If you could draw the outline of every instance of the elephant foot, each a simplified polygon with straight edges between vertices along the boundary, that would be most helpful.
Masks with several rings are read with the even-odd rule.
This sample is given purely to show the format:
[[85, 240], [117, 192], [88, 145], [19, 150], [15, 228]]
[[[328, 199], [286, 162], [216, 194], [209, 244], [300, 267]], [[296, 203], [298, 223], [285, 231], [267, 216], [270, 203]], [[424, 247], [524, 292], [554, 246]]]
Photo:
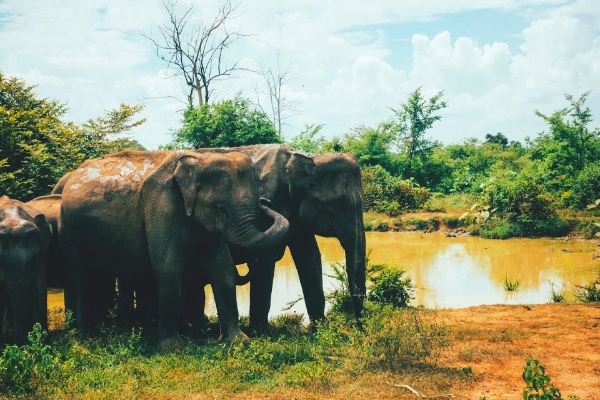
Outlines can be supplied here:
[[159, 344], [159, 348], [163, 351], [167, 351], [169, 352], [184, 349], [187, 344], [181, 337], [177, 336], [173, 336], [166, 339], [161, 340]]
[[241, 343], [245, 344], [249, 344], [251, 340], [250, 339], [249, 337], [240, 330], [235, 333], [224, 335], [221, 336], [219, 340], [227, 343], [231, 345]]
[[250, 323], [249, 327], [249, 331], [251, 335], [251, 336], [255, 337], [266, 336], [274, 336], [275, 332], [274, 328], [270, 326], [270, 325], [267, 321], [267, 323], [256, 324]]

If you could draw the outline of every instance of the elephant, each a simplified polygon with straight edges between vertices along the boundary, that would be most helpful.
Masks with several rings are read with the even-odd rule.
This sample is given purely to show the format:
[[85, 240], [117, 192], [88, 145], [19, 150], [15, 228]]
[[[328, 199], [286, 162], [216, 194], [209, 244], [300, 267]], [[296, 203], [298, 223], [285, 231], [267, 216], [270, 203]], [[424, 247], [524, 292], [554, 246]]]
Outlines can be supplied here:
[[[248, 340], [239, 328], [235, 289], [236, 271], [227, 243], [231, 243], [249, 252], [269, 248], [282, 241], [288, 230], [288, 220], [259, 202], [251, 157], [241, 153], [221, 154], [208, 152], [201, 154], [185, 150], [140, 152], [127, 150], [83, 163], [62, 184], [62, 202], [59, 229], [60, 245], [69, 260], [73, 314], [80, 329], [89, 327], [110, 302], [111, 284], [114, 289], [114, 277], [121, 277], [152, 283], [157, 294], [158, 336], [162, 346], [177, 340], [177, 328], [182, 308], [181, 288], [185, 271], [201, 270], [213, 284], [223, 341]], [[263, 232], [257, 226], [258, 216], [265, 214], [272, 223]]]
[[5, 339], [14, 341], [18, 344], [25, 344], [27, 335], [35, 323], [40, 323], [45, 330], [47, 326], [47, 298], [44, 263], [45, 254], [52, 234], [51, 227], [44, 215], [39, 213], [28, 205], [3, 195], [0, 200], [0, 343], [4, 343]]
[[310, 155], [281, 144], [271, 144], [219, 149], [197, 149], [199, 153], [219, 151], [225, 153], [233, 151], [245, 153], [252, 157], [256, 171], [259, 194], [270, 201], [270, 207], [289, 221], [289, 232], [283, 245], [276, 245], [261, 253], [257, 260], [250, 260], [247, 253], [232, 245], [232, 252], [237, 263], [248, 262], [249, 267], [256, 271], [250, 283], [250, 327], [259, 333], [269, 332], [268, 319], [273, 285], [275, 262], [282, 258], [286, 245], [290, 249], [299, 277], [308, 314], [311, 323], [324, 319], [325, 309], [321, 257], [315, 235], [337, 238], [345, 251], [346, 261], [346, 270], [355, 316], [359, 321], [362, 311], [366, 288], [365, 264], [366, 260], [366, 249], [363, 219], [363, 193], [361, 181], [360, 167], [353, 156], [341, 153]]
[[50, 225], [52, 229], [52, 236], [48, 248], [45, 262], [46, 274], [46, 283], [47, 287], [65, 289], [67, 274], [60, 249], [58, 234], [58, 222], [60, 215], [60, 211], [62, 195], [49, 195], [47, 196], [41, 196], [27, 202], [27, 205], [35, 209], [38, 213], [43, 214]]

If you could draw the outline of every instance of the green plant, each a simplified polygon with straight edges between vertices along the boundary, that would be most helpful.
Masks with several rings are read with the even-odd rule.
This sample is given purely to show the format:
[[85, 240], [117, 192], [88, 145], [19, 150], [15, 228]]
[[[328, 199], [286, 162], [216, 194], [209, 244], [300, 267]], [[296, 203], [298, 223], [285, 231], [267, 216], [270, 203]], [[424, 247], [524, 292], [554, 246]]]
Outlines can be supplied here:
[[23, 395], [29, 391], [33, 399], [36, 397], [36, 393], [41, 385], [48, 380], [50, 374], [58, 367], [58, 359], [53, 350], [49, 345], [44, 344], [48, 334], [44, 331], [38, 322], [33, 326], [33, 331], [28, 334], [28, 339], [29, 343], [20, 347], [13, 345], [6, 347], [0, 359], [0, 393], [11, 395]]
[[380, 264], [368, 266], [367, 274], [371, 284], [366, 298], [370, 301], [380, 305], [390, 305], [395, 308], [408, 307], [409, 303], [414, 297], [414, 286], [411, 281], [411, 277], [404, 277], [406, 271], [385, 265]]
[[545, 368], [540, 364], [538, 360], [534, 358], [530, 358], [527, 363], [522, 376], [527, 386], [523, 390], [523, 399], [526, 400], [536, 399], [543, 400], [558, 400], [562, 399], [560, 391], [551, 384], [551, 379], [545, 373]]
[[550, 297], [551, 295], [551, 300], [555, 303], [559, 303], [565, 301], [565, 297], [566, 291], [563, 287], [563, 289], [557, 289], [554, 283], [550, 281], [551, 288]]
[[574, 294], [576, 298], [580, 301], [585, 302], [600, 302], [600, 268], [598, 274], [598, 278], [586, 285], [580, 286], [578, 284]]
[[507, 277], [506, 275], [502, 283], [506, 291], [513, 292], [517, 290], [520, 286], [520, 282], [518, 278], [512, 279]]

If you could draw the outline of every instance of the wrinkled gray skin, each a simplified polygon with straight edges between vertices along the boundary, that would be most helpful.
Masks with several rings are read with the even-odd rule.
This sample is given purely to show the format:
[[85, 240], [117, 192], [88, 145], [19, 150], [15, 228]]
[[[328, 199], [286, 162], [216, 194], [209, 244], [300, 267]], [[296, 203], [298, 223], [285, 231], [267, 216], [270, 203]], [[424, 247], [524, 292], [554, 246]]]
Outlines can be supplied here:
[[[154, 283], [158, 298], [158, 333], [163, 345], [175, 339], [181, 310], [181, 288], [184, 271], [201, 270], [210, 280], [213, 286], [223, 339], [229, 341], [246, 338], [239, 328], [235, 289], [236, 271], [226, 242], [231, 242], [244, 249], [268, 248], [281, 241], [288, 228], [287, 221], [278, 214], [259, 204], [250, 157], [240, 153], [222, 154], [201, 154], [184, 151], [137, 152], [125, 151], [85, 163], [71, 174], [62, 185], [62, 204], [59, 232], [61, 247], [70, 260], [71, 294], [75, 318], [81, 329], [93, 324], [110, 300], [106, 295], [114, 292], [114, 276], [134, 277]], [[257, 215], [261, 212], [267, 214], [273, 222], [264, 232], [256, 228]]]
[[[325, 308], [321, 256], [315, 236], [334, 237], [338, 239], [346, 254], [346, 271], [353, 301], [354, 311], [357, 319], [361, 316], [365, 291], [365, 237], [363, 221], [363, 195], [360, 168], [352, 155], [337, 153], [312, 156], [285, 145], [257, 145], [228, 149], [217, 150], [224, 152], [239, 151], [250, 155], [254, 162], [258, 184], [258, 194], [269, 200], [269, 206], [289, 220], [290, 228], [284, 245], [274, 246], [263, 252], [255, 261], [244, 251], [231, 246], [236, 263], [246, 262], [256, 271], [251, 281], [250, 298], [250, 326], [259, 333], [268, 332], [268, 314], [270, 309], [275, 263], [283, 256], [286, 245], [290, 250], [298, 273], [309, 318], [313, 322], [324, 319]], [[200, 153], [217, 149], [199, 149]]]
[[48, 248], [45, 261], [46, 275], [46, 283], [47, 287], [65, 289], [66, 274], [65, 265], [62, 259], [58, 235], [58, 222], [60, 215], [60, 210], [62, 195], [49, 195], [47, 196], [41, 196], [27, 202], [27, 205], [34, 208], [38, 213], [43, 214], [52, 228], [52, 236]]
[[43, 214], [39, 214], [36, 210], [21, 202], [2, 196], [0, 200], [0, 317], [0, 344], [6, 340], [24, 344], [27, 339], [27, 333], [31, 331], [34, 323], [40, 323], [45, 330], [47, 327], [47, 298], [44, 263], [45, 254], [51, 235], [51, 228]]

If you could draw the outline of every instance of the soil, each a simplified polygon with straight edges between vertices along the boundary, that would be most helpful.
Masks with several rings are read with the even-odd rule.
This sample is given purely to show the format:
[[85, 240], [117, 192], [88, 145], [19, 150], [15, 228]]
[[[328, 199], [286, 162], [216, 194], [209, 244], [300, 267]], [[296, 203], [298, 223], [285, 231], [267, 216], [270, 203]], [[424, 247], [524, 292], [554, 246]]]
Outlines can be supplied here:
[[600, 399], [600, 304], [581, 305], [548, 304], [524, 306], [480, 306], [463, 309], [441, 310], [439, 316], [452, 332], [454, 343], [445, 353], [439, 364], [450, 367], [471, 368], [476, 382], [453, 393], [458, 398], [479, 399], [485, 397], [490, 398], [522, 398], [522, 391], [525, 385], [521, 375], [529, 357], [537, 358], [544, 367], [553, 384], [560, 390], [564, 398], [574, 395], [582, 399]]

